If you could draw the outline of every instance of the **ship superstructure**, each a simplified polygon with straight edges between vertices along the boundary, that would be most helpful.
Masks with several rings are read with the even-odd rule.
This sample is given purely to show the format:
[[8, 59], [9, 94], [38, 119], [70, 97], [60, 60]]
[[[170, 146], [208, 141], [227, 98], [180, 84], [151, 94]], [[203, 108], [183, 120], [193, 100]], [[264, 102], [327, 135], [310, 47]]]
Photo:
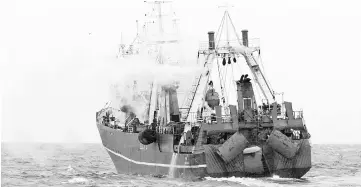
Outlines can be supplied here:
[[[242, 30], [242, 37], [238, 34], [227, 9], [223, 17], [217, 33], [209, 31], [207, 44], [201, 43], [198, 53], [198, 59], [204, 70], [195, 78], [189, 94], [181, 105], [178, 99], [177, 90], [179, 86], [176, 81], [172, 84], [161, 84], [154, 80], [149, 89], [146, 106], [147, 116], [142, 122], [134, 111], [135, 106], [125, 102], [120, 108], [105, 107], [97, 113], [97, 124], [103, 144], [119, 173], [133, 173], [157, 175], [170, 175], [176, 177], [189, 177], [270, 176], [274, 174], [289, 178], [299, 178], [308, 172], [311, 167], [311, 147], [309, 141], [310, 135], [305, 124], [302, 111], [294, 111], [291, 102], [282, 101], [277, 103], [275, 94], [258, 61], [260, 54], [260, 47], [257, 40], [248, 40], [248, 30]], [[233, 73], [239, 63], [244, 63], [248, 69], [247, 73], [240, 75], [237, 79]], [[120, 113], [124, 113], [127, 117], [122, 125], [115, 117]], [[229, 39], [231, 30], [236, 39]], [[226, 39], [221, 39], [225, 31]], [[160, 25], [158, 30], [163, 32]], [[162, 4], [157, 1], [157, 6]]]

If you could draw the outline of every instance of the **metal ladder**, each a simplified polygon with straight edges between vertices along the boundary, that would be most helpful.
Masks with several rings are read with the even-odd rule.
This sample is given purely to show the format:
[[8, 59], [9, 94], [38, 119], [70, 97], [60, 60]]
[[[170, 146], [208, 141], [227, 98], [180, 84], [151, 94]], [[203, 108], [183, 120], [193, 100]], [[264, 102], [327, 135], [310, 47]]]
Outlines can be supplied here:
[[[202, 75], [198, 76], [197, 76], [193, 82], [192, 86], [184, 103], [183, 104], [183, 108], [182, 106], [183, 111], [182, 112], [182, 116], [181, 121], [186, 121], [188, 117], [190, 109], [192, 104], [199, 85], [200, 77], [201, 79]], [[183, 115], [184, 114], [186, 115]]]

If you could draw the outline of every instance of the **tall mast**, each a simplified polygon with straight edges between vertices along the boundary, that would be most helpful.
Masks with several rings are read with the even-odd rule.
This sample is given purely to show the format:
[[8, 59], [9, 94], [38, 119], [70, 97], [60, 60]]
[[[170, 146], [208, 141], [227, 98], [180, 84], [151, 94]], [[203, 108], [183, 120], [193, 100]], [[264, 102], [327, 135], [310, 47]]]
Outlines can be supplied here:
[[[219, 8], [225, 8], [224, 14], [220, 25], [217, 31], [216, 36], [216, 40], [209, 40], [209, 48], [201, 47], [198, 53], [207, 56], [214, 54], [217, 61], [216, 65], [219, 67], [217, 74], [219, 75], [221, 95], [221, 104], [226, 109], [230, 101], [228, 97], [230, 93], [227, 87], [228, 84], [234, 83], [234, 77], [227, 76], [227, 68], [234, 68], [233, 62], [229, 62], [231, 58], [234, 58], [234, 63], [236, 63], [236, 58], [240, 55], [244, 57], [251, 72], [254, 80], [257, 85], [260, 89], [261, 93], [260, 93], [267, 101], [267, 103], [274, 101], [274, 94], [270, 86], [258, 64], [252, 52], [259, 52], [259, 46], [255, 47], [249, 47], [248, 44], [248, 35], [244, 35], [244, 40], [247, 40], [243, 45], [242, 40], [238, 35], [234, 25], [229, 14], [228, 10], [230, 6], [227, 4], [224, 6], [219, 6]], [[234, 33], [236, 37], [236, 44], [230, 37], [230, 33]], [[220, 71], [220, 66], [231, 66], [229, 67], [224, 67], [225, 71]], [[224, 58], [222, 62], [218, 63], [218, 57]], [[212, 59], [207, 59], [205, 63], [210, 63]], [[199, 92], [196, 88], [196, 91], [192, 91], [193, 95]], [[225, 37], [226, 41], [222, 43], [221, 38]], [[191, 106], [190, 112], [194, 112], [193, 106]], [[228, 63], [226, 62], [225, 58], [228, 58]], [[215, 45], [211, 45], [211, 43], [215, 43]], [[225, 95], [224, 92], [228, 92]], [[230, 83], [230, 79], [232, 79]], [[232, 72], [233, 75], [233, 69]]]
[[159, 28], [159, 32], [162, 36], [163, 32], [163, 28], [162, 17], [162, 13], [161, 4], [159, 3], [157, 3], [158, 11], [158, 20]]
[[[154, 9], [153, 10], [152, 14], [148, 16], [155, 17], [158, 25], [158, 33], [157, 40], [148, 42], [148, 44], [153, 45], [157, 48], [156, 60], [158, 64], [163, 64], [165, 63], [165, 59], [163, 53], [163, 49], [162, 44], [170, 42], [164, 39], [164, 32], [163, 19], [162, 4], [165, 3], [169, 3], [172, 1], [144, 1], [145, 3], [152, 4]], [[152, 85], [150, 91], [151, 89], [149, 108], [149, 124], [151, 124], [154, 118], [159, 116], [154, 116], [154, 112], [158, 109], [157, 104], [161, 104], [163, 100], [160, 98], [158, 98], [158, 89], [160, 89], [159, 85], [158, 85], [156, 80], [152, 80], [154, 81], [150, 84]], [[169, 111], [165, 110], [166, 116], [168, 116], [165, 120], [169, 120]], [[144, 27], [147, 32], [147, 25], [153, 23], [151, 22], [146, 22]], [[166, 108], [168, 105], [166, 100], [163, 104], [167, 104], [164, 107]], [[169, 94], [168, 96], [168, 102], [169, 100]], [[166, 96], [164, 99], [167, 100]], [[175, 24], [174, 21], [173, 24]], [[172, 42], [174, 41], [169, 41]]]

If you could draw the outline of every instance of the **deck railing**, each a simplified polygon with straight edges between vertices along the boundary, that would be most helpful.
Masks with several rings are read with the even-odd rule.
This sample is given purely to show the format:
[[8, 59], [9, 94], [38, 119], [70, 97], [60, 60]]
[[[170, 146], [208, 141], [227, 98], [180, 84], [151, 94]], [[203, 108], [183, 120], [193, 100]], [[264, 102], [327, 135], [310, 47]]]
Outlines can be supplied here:
[[[203, 115], [200, 115], [200, 113], [193, 112], [188, 114], [188, 118], [183, 122], [189, 122], [194, 123], [198, 122], [209, 123], [217, 123], [217, 121], [218, 117], [216, 115], [212, 115], [205, 112]], [[221, 119], [222, 123], [231, 123], [232, 121], [232, 117], [229, 115], [221, 115], [223, 116], [219, 117]], [[296, 119], [302, 119], [303, 117], [303, 111], [293, 111], [293, 117]], [[278, 119], [286, 119], [286, 114], [284, 113], [279, 113], [278, 115]], [[262, 114], [254, 116], [254, 120], [260, 120], [264, 114]], [[186, 115], [186, 114], [187, 113], [183, 114]]]
[[220, 117], [215, 116], [217, 115], [212, 115], [207, 113], [203, 113], [203, 115], [198, 114], [200, 113], [195, 112], [191, 112], [188, 114], [188, 118], [185, 120], [188, 122], [195, 123], [195, 122], [212, 123], [217, 123], [217, 119], [220, 118], [222, 122], [232, 122], [232, 119], [230, 115], [223, 115]]

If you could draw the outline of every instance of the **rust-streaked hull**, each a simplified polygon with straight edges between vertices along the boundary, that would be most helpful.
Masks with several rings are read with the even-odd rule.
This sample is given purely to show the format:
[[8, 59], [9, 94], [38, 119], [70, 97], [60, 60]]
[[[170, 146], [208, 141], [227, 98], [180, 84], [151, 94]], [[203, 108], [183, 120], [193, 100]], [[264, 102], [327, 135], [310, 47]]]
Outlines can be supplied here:
[[[251, 165], [248, 163], [244, 164], [245, 159], [242, 157], [235, 159], [233, 165], [223, 163], [222, 159], [217, 159], [218, 155], [214, 152], [207, 152], [207, 155], [203, 152], [196, 154], [177, 154], [176, 162], [171, 165], [173, 154], [172, 152], [160, 152], [158, 144], [154, 143], [144, 146], [139, 143], [137, 133], [127, 133], [107, 127], [101, 124], [97, 124], [102, 141], [102, 143], [110, 156], [118, 173], [132, 174], [153, 175], [160, 176], [158, 175], [168, 176], [172, 167], [174, 177], [179, 177], [190, 178], [197, 177], [199, 178], [208, 176], [215, 177], [228, 177], [232, 176], [241, 177], [247, 176], [256, 177], [270, 176], [274, 174], [284, 178], [299, 178], [306, 174], [311, 169], [311, 148], [308, 140], [303, 140], [299, 153], [294, 158], [290, 159], [285, 158], [281, 155], [265, 146], [262, 148], [263, 152], [264, 160], [263, 164], [265, 169], [260, 173], [248, 173], [245, 165]], [[212, 161], [211, 157], [215, 157]]]

